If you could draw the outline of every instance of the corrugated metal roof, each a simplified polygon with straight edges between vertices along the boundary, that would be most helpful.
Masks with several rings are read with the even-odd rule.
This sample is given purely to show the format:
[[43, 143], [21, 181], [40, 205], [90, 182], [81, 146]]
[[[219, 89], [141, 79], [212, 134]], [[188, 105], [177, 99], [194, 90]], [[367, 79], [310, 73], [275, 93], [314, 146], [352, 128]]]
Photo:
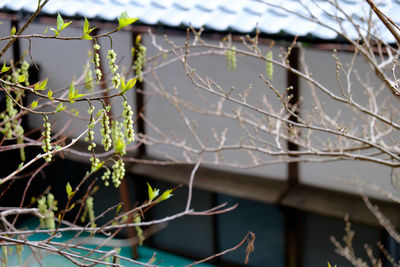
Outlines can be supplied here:
[[[121, 12], [126, 10], [131, 17], [137, 17], [142, 23], [152, 25], [164, 25], [173, 27], [192, 26], [197, 28], [203, 26], [214, 31], [235, 31], [243, 33], [255, 32], [257, 25], [262, 33], [271, 34], [287, 33], [285, 34], [304, 36], [309, 35], [323, 39], [333, 39], [338, 37], [335, 32], [310, 21], [305, 20], [300, 16], [313, 16], [336, 30], [341, 27], [337, 22], [345, 16], [325, 0], [267, 0], [263, 1], [257, 0], [51, 0], [43, 10], [43, 12], [52, 15], [58, 12], [65, 16], [85, 16], [89, 18], [96, 18], [106, 20], [115, 20]], [[365, 0], [337, 0], [344, 11], [362, 26], [366, 23], [364, 17], [368, 16], [369, 10]], [[38, 1], [28, 0], [0, 0], [0, 10], [33, 12]], [[376, 2], [383, 12], [393, 18], [396, 22], [400, 22], [398, 15], [400, 11], [400, 0], [381, 0]], [[345, 31], [353, 38], [357, 38], [356, 29], [345, 21], [342, 25]], [[383, 26], [379, 30], [387, 42], [394, 42], [393, 37]], [[327, 14], [334, 14], [340, 19], [333, 19]]]

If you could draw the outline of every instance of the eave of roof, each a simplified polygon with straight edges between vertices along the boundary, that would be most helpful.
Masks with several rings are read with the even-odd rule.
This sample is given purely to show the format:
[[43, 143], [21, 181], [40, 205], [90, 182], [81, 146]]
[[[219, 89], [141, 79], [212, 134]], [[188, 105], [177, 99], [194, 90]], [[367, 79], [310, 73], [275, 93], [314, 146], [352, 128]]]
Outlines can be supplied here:
[[[222, 32], [252, 33], [258, 28], [262, 34], [273, 36], [298, 36], [309, 39], [330, 40], [336, 40], [340, 39], [334, 29], [339, 30], [338, 20], [333, 19], [326, 14], [335, 14], [339, 20], [345, 16], [339, 12], [327, 1], [321, 0], [52, 0], [43, 8], [43, 14], [54, 15], [58, 12], [64, 16], [71, 17], [84, 17], [107, 21], [115, 21], [122, 11], [127, 11], [131, 17], [137, 17], [142, 24], [151, 25], [158, 25], [176, 28], [191, 26], [196, 28], [203, 27], [207, 30]], [[359, 23], [361, 28], [365, 25], [362, 18], [368, 15], [370, 10], [364, 0], [338, 0], [341, 7], [350, 17]], [[25, 12], [34, 12], [38, 1], [26, 0], [1, 0], [0, 5], [0, 11]], [[394, 19], [397, 24], [397, 16], [400, 12], [400, 0], [384, 0], [375, 1], [383, 12]], [[357, 39], [358, 33], [354, 27], [345, 21], [341, 26], [351, 38]], [[379, 27], [379, 32], [384, 40], [389, 43], [393, 43], [395, 38], [383, 27]], [[324, 24], [331, 28], [331, 30], [301, 17], [310, 15], [311, 14]]]

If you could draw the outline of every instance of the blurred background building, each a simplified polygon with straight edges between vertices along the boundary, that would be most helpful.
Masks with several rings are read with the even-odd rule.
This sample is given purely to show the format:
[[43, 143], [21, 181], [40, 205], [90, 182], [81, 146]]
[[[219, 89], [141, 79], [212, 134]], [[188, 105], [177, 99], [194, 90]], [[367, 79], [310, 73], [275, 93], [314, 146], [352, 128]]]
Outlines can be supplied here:
[[[251, 254], [249, 266], [288, 266], [326, 266], [328, 261], [339, 266], [347, 266], [346, 261], [335, 253], [329, 237], [333, 235], [339, 241], [344, 234], [343, 216], [349, 213], [355, 233], [355, 247], [361, 255], [367, 256], [363, 249], [365, 243], [375, 246], [380, 240], [396, 255], [397, 247], [392, 240], [379, 226], [374, 216], [367, 210], [356, 187], [334, 178], [348, 179], [358, 177], [368, 183], [374, 183], [386, 190], [393, 191], [390, 178], [390, 169], [370, 163], [340, 161], [329, 163], [284, 163], [250, 169], [238, 169], [215, 166], [202, 166], [196, 177], [193, 205], [195, 209], [206, 209], [224, 202], [240, 204], [233, 212], [210, 217], [186, 217], [172, 222], [145, 242], [148, 246], [195, 259], [199, 259], [233, 246], [250, 230], [256, 234], [255, 251]], [[117, 54], [120, 66], [129, 66], [131, 59], [131, 49], [138, 35], [142, 35], [142, 43], [147, 47], [148, 55], [158, 53], [147, 31], [152, 30], [157, 41], [162, 43], [165, 33], [175, 44], [185, 44], [187, 27], [204, 27], [203, 39], [217, 43], [230, 32], [237, 48], [243, 47], [238, 36], [249, 34], [254, 35], [257, 28], [260, 32], [260, 46], [266, 48], [274, 41], [274, 55], [287, 48], [296, 35], [305, 47], [305, 59], [313, 75], [325, 83], [337, 86], [332, 50], [337, 49], [342, 62], [350, 62], [353, 54], [347, 43], [332, 31], [300, 18], [305, 13], [308, 1], [283, 0], [279, 1], [233, 0], [190, 0], [79, 0], [57, 1], [51, 0], [36, 21], [26, 30], [26, 34], [43, 33], [48, 25], [54, 25], [57, 11], [66, 19], [74, 21], [65, 33], [68, 36], [81, 36], [84, 16], [88, 18], [100, 33], [115, 27], [119, 14], [126, 10], [130, 16], [139, 18], [138, 22], [124, 30], [113, 34], [113, 47]], [[34, 39], [30, 47], [33, 58], [40, 67], [38, 74], [41, 79], [49, 78], [50, 88], [68, 87], [72, 77], [79, 77], [87, 60], [87, 52], [92, 46], [91, 41], [76, 41], [68, 42]], [[131, 163], [124, 191], [128, 193], [130, 202], [144, 201], [146, 197], [146, 182], [163, 189], [171, 188], [178, 184], [187, 184], [192, 165], [148, 165], [141, 163]], [[228, 87], [245, 88], [252, 82], [254, 90], [265, 90], [265, 85], [256, 77], [265, 71], [265, 63], [243, 57], [238, 59], [236, 72], [226, 71], [224, 57], [204, 56], [192, 60], [196, 70], [208, 74]], [[137, 113], [143, 112], [148, 119], [166, 134], [173, 131], [183, 139], [187, 136], [178, 113], [165, 98], [155, 94], [143, 95], [138, 89], [126, 95]], [[28, 0], [2, 0], [0, 4], [0, 36], [7, 36], [13, 26], [19, 27], [35, 9], [37, 2]], [[185, 99], [196, 101], [198, 95], [178, 62], [162, 69], [158, 75], [167, 91], [178, 90]], [[57, 189], [57, 182], [78, 179], [87, 167], [78, 155], [66, 153], [67, 162], [55, 163], [46, 170], [47, 179], [58, 179], [52, 182], [55, 189], [63, 193], [64, 188]], [[307, 83], [283, 69], [275, 69], [273, 84], [278, 88], [293, 86], [296, 99], [302, 99], [302, 106], [312, 106]], [[198, 116], [197, 121], [199, 134], [207, 139], [211, 128], [229, 128], [228, 142], [234, 142], [241, 138], [239, 126], [232, 121]], [[156, 207], [147, 215], [147, 219], [158, 218], [183, 210], [185, 203], [186, 191], [180, 188], [172, 199]], [[132, 156], [143, 159], [161, 159], [165, 153], [183, 161], [183, 153], [167, 146], [142, 146], [132, 151]], [[371, 191], [367, 193], [397, 227], [400, 221], [398, 206], [386, 201], [381, 195]], [[98, 209], [118, 202], [124, 194], [101, 186], [95, 205]], [[221, 266], [243, 266], [245, 251], [240, 249], [223, 256], [211, 263]], [[19, 40], [5, 56], [5, 61], [16, 60], [29, 48], [29, 41]], [[399, 13], [400, 2], [393, 0], [382, 2], [380, 6], [390, 18]], [[358, 0], [339, 0], [341, 6], [353, 14], [365, 11]], [[136, 132], [152, 135], [156, 133], [140, 117], [136, 124]], [[237, 152], [224, 156], [228, 159], [246, 163], [248, 155]], [[41, 125], [41, 118], [30, 115], [27, 123], [33, 129]], [[150, 78], [137, 86], [146, 92], [153, 92], [150, 84], [155, 81]], [[290, 63], [300, 67], [299, 52], [296, 48], [290, 59]], [[58, 117], [53, 127], [60, 129], [67, 123], [68, 118]], [[328, 111], [336, 112], [339, 107], [325, 99]], [[355, 66], [362, 72], [368, 69], [360, 58]], [[395, 42], [391, 35], [382, 31], [385, 40], [390, 43]], [[114, 115], [122, 111], [118, 103], [113, 103]], [[109, 47], [108, 39], [100, 39], [100, 46]], [[324, 16], [323, 8], [311, 10]], [[87, 125], [76, 123], [74, 127], [85, 129]], [[348, 27], [349, 36], [358, 37]], [[334, 25], [327, 16], [325, 23]], [[316, 1], [323, 6], [325, 1]]]

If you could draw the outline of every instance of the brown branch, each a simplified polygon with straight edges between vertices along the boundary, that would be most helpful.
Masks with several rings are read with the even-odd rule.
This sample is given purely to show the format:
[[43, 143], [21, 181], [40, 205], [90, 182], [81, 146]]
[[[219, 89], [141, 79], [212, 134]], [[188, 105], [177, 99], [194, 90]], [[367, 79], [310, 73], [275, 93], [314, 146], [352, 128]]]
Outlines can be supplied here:
[[252, 251], [253, 253], [254, 248], [255, 234], [249, 231], [246, 235], [238, 244], [233, 247], [229, 249], [227, 249], [219, 253], [213, 255], [204, 259], [200, 260], [185, 266], [186, 267], [188, 267], [196, 265], [210, 260], [215, 258], [233, 251], [237, 249], [244, 244], [247, 239], [248, 245], [246, 249], [246, 253], [245, 264], [247, 264], [249, 260], [249, 256]]
[[[44, 6], [48, 3], [49, 0], [45, 0], [42, 4], [39, 5], [37, 9], [31, 16], [28, 20], [19, 31], [15, 34], [17, 36], [22, 34], [26, 29], [33, 21], [39, 14]], [[7, 43], [7, 44], [0, 53], [0, 58], [5, 54], [7, 50], [11, 47], [16, 40], [15, 36]]]
[[397, 28], [399, 31], [399, 27], [388, 17], [374, 4], [373, 0], [365, 0], [370, 6], [371, 8], [385, 26], [391, 33], [396, 40], [399, 47], [400, 43], [400, 36], [398, 32], [395, 28]]

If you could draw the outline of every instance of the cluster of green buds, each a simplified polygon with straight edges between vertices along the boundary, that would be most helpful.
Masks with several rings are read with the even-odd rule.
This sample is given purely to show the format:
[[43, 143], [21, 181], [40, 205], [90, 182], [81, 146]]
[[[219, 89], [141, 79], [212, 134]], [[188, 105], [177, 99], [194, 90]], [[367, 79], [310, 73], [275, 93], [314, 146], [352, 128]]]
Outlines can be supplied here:
[[22, 84], [26, 86], [29, 86], [29, 69], [30, 65], [27, 61], [23, 61], [23, 62], [19, 68], [14, 68], [12, 69], [12, 73], [6, 76], [4, 80], [9, 81], [13, 83], [17, 83]]
[[47, 198], [43, 195], [38, 201], [38, 207], [39, 213], [43, 215], [44, 217], [45, 218], [40, 218], [40, 223], [41, 227], [45, 227], [49, 229], [55, 229], [54, 211], [57, 211], [57, 202], [54, 198], [54, 194], [48, 193]]
[[23, 81], [25, 85], [25, 86], [29, 86], [29, 70], [30, 64], [26, 61], [24, 60], [22, 64], [21, 63], [20, 71], [20, 75], [25, 77], [24, 81]]
[[[6, 95], [6, 109], [4, 112], [0, 113], [0, 117], [4, 122], [5, 120], [4, 127], [1, 131], [5, 136], [5, 137], [9, 139], [13, 138], [13, 136], [17, 138], [17, 144], [23, 144], [24, 142], [24, 130], [20, 123], [20, 121], [16, 119], [12, 119], [17, 115], [18, 111], [18, 110], [14, 108], [15, 104], [13, 100], [12, 100], [10, 96]], [[25, 154], [24, 147], [20, 147], [20, 156], [22, 161], [25, 161]]]
[[122, 156], [126, 154], [126, 148], [125, 137], [122, 131], [122, 123], [119, 122], [115, 120], [112, 121], [111, 133], [112, 141], [115, 152]]
[[100, 160], [96, 157], [95, 158], [94, 148], [96, 147], [96, 143], [94, 141], [94, 133], [93, 128], [95, 124], [95, 120], [93, 114], [93, 113], [95, 109], [92, 105], [90, 101], [89, 104], [88, 113], [90, 116], [88, 127], [87, 136], [86, 136], [84, 141], [89, 142], [88, 149], [88, 150], [92, 152], [92, 155], [90, 159], [91, 165], [91, 172], [94, 172], [98, 170], [101, 166]]
[[85, 141], [89, 142], [88, 149], [90, 151], [91, 151], [96, 147], [96, 143], [94, 141], [94, 131], [92, 130], [94, 126], [95, 122], [95, 120], [93, 116], [93, 113], [95, 108], [89, 102], [89, 106], [88, 113], [90, 115], [90, 119], [88, 127], [87, 138], [86, 136]]
[[100, 82], [102, 77], [102, 73], [100, 69], [100, 54], [99, 56], [100, 45], [96, 42], [93, 47], [94, 49], [94, 57], [93, 61], [95, 65], [95, 72], [97, 79], [97, 83], [99, 83]]
[[85, 89], [86, 89], [90, 92], [93, 92], [94, 88], [93, 79], [93, 73], [91, 69], [91, 67], [89, 63], [87, 63], [84, 68], [84, 79], [85, 85], [84, 83]]
[[101, 164], [100, 160], [96, 157], [95, 156], [91, 156], [90, 160], [91, 164], [91, 172], [95, 172], [96, 171], [100, 168], [101, 168], [101, 167], [100, 163]]
[[266, 72], [268, 79], [272, 80], [273, 78], [273, 64], [271, 60], [273, 59], [273, 53], [274, 52], [270, 51], [266, 54], [266, 60], [267, 58], [266, 65]]
[[112, 79], [112, 83], [114, 87], [115, 88], [119, 88], [121, 83], [120, 76], [117, 72], [118, 66], [117, 64], [116, 66], [116, 54], [114, 50], [113, 49], [109, 49], [107, 54], [107, 58], [109, 61], [109, 67], [112, 74], [114, 75]]
[[8, 138], [12, 138], [13, 136], [13, 132], [16, 128], [17, 124], [18, 126], [17, 120], [10, 120], [15, 116], [16, 116], [18, 112], [14, 107], [14, 103], [12, 99], [7, 95], [6, 96], [6, 112], [0, 114], [0, 118], [6, 121], [4, 128], [3, 134], [5, 134], [7, 139]]
[[50, 162], [52, 158], [52, 154], [50, 153], [52, 149], [52, 147], [50, 143], [51, 141], [51, 126], [49, 122], [48, 123], [48, 118], [45, 114], [43, 118], [44, 122], [44, 125], [43, 123], [44, 130], [42, 134], [44, 136], [42, 148], [45, 153], [49, 153], [45, 155], [44, 158], [47, 162]]
[[[138, 243], [141, 247], [143, 245], [143, 241], [145, 240], [144, 232], [139, 225], [137, 225], [135, 226], [136, 234], [138, 239]], [[141, 223], [141, 218], [140, 216], [136, 216], [134, 219], [134, 223], [139, 224]]]
[[139, 43], [137, 49], [136, 58], [134, 63], [136, 75], [138, 80], [141, 82], [143, 81], [143, 73], [142, 71], [144, 67], [146, 58], [146, 47], [143, 45]]
[[7, 265], [8, 267], [8, 257], [9, 251], [8, 251], [10, 247], [8, 246], [2, 246], [1, 250], [2, 254], [2, 260], [1, 258], [2, 264], [2, 266], [6, 267]]
[[18, 260], [18, 265], [22, 265], [22, 257], [23, 247], [25, 246], [21, 245], [16, 245], [15, 248], [16, 248], [16, 252]]
[[106, 169], [101, 178], [104, 182], [105, 186], [109, 186], [109, 179], [111, 175], [111, 171], [106, 167], [104, 168]]
[[113, 49], [109, 49], [107, 53], [107, 58], [109, 61], [109, 66], [111, 73], [115, 74], [118, 69], [118, 65], [116, 65], [116, 54], [114, 50]]
[[85, 202], [85, 207], [83, 213], [81, 217], [81, 222], [84, 223], [87, 216], [89, 218], [91, 228], [92, 227], [96, 227], [95, 220], [94, 205], [94, 201], [93, 197], [88, 197]]
[[107, 151], [111, 148], [112, 142], [110, 135], [111, 133], [110, 124], [109, 126], [110, 122], [107, 112], [112, 108], [109, 105], [102, 110], [103, 113], [101, 121], [102, 121], [102, 127], [100, 130], [102, 137], [102, 143], [106, 152]]
[[[23, 144], [24, 142], [24, 131], [23, 127], [19, 124], [18, 124], [15, 130], [15, 133], [17, 137], [17, 144]], [[25, 151], [23, 146], [22, 146], [19, 151], [20, 151], [20, 157], [22, 162], [24, 162], [26, 158], [25, 155]]]
[[233, 46], [230, 48], [226, 49], [225, 55], [226, 63], [226, 67], [228, 70], [235, 71], [236, 69], [236, 48], [237, 47]]
[[124, 163], [120, 157], [112, 166], [113, 170], [112, 177], [112, 182], [113, 182], [115, 187], [119, 187], [120, 183], [121, 185], [121, 180], [124, 178], [125, 174], [125, 167]]
[[122, 115], [124, 119], [123, 123], [125, 128], [125, 136], [127, 140], [128, 144], [134, 141], [135, 140], [133, 126], [133, 122], [132, 118], [133, 114], [132, 110], [130, 106], [126, 100], [124, 100], [122, 104], [123, 106], [123, 111]]
[[121, 79], [119, 73], [115, 73], [112, 79], [112, 83], [114, 87], [115, 89], [116, 87], [116, 89], [120, 87], [121, 83]]

